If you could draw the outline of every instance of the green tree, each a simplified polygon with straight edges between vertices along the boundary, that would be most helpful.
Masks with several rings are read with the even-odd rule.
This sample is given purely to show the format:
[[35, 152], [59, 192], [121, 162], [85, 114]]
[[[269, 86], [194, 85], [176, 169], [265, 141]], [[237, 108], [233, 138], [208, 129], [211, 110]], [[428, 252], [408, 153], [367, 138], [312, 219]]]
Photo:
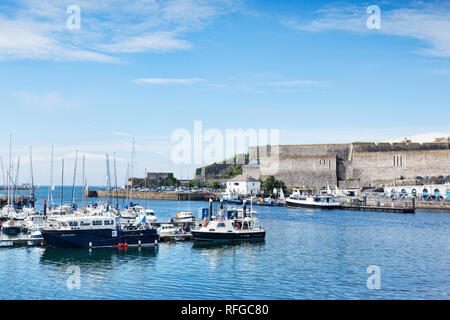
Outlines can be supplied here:
[[268, 193], [272, 193], [273, 189], [276, 188], [282, 188], [284, 192], [286, 188], [286, 186], [284, 182], [280, 180], [276, 180], [274, 176], [270, 176], [264, 180], [262, 184], [262, 187], [264, 191]]

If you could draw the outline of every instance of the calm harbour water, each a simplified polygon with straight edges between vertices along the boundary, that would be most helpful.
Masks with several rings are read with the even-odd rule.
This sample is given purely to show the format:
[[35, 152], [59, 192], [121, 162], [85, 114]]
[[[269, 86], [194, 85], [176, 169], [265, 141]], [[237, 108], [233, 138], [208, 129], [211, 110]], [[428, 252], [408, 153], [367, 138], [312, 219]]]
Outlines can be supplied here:
[[[145, 248], [76, 250], [39, 247], [0, 248], [0, 299], [260, 299], [450, 299], [450, 212], [428, 211], [419, 211], [414, 215], [383, 213], [305, 210], [282, 208], [256, 207], [260, 221], [268, 233], [264, 242], [221, 245], [199, 245], [191, 242], [167, 244], [163, 243], [157, 248]], [[206, 202], [186, 202], [149, 200], [148, 207], [153, 209], [160, 220], [167, 220], [179, 211], [190, 208], [196, 214], [197, 208], [209, 206]], [[366, 271], [371, 264], [381, 267], [381, 289], [367, 289], [366, 280], [370, 275]], [[80, 288], [68, 289], [69, 267], [79, 267], [81, 274]], [[47, 197], [47, 188], [41, 187], [37, 194], [39, 208]], [[67, 203], [71, 197], [71, 188], [67, 186], [64, 197]], [[80, 188], [76, 189], [76, 201], [81, 202]], [[55, 202], [59, 203], [59, 191], [57, 187], [55, 194]]]

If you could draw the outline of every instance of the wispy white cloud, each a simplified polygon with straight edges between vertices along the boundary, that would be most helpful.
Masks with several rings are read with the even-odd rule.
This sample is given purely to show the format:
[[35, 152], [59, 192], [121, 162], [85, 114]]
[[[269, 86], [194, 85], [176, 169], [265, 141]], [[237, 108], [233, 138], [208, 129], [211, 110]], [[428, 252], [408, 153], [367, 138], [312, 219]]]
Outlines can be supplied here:
[[283, 87], [298, 87], [319, 86], [324, 86], [325, 84], [324, 82], [311, 80], [292, 80], [290, 81], [286, 81], [266, 82], [260, 84], [263, 85], [268, 86]]
[[136, 83], [150, 84], [155, 85], [180, 84], [193, 84], [207, 81], [205, 79], [197, 78], [142, 78], [140, 79], [133, 79], [132, 81]]
[[75, 100], [64, 98], [60, 93], [56, 92], [52, 92], [40, 94], [33, 93], [26, 91], [19, 91], [12, 94], [19, 101], [21, 105], [31, 108], [37, 108], [50, 110], [55, 109], [74, 109], [82, 107], [81, 103]]
[[295, 30], [310, 32], [318, 32], [330, 30], [339, 30], [362, 33], [374, 33], [378, 32], [388, 35], [414, 38], [423, 41], [427, 46], [417, 50], [418, 53], [425, 55], [439, 57], [450, 57], [450, 4], [444, 1], [430, 2], [415, 1], [410, 3], [407, 8], [385, 9], [380, 4], [381, 12], [381, 30], [369, 30], [366, 25], [368, 16], [366, 12], [367, 7], [340, 3], [326, 6], [317, 12], [316, 18], [305, 22], [298, 18], [290, 17], [282, 19], [282, 23], [286, 26]]
[[218, 17], [233, 12], [236, 8], [235, 0], [218, 1], [192, 0], [140, 0], [130, 3], [124, 0], [95, 1], [87, 0], [78, 0], [74, 3], [81, 8], [81, 30], [67, 30], [66, 21], [69, 15], [66, 11], [68, 6], [74, 4], [71, 0], [49, 0], [44, 2], [36, 0], [18, 0], [7, 4], [2, 4], [0, 20], [0, 60], [25, 59], [113, 62], [123, 61], [115, 55], [140, 52], [161, 52], [190, 49], [193, 45], [183, 38], [188, 33], [201, 29]]

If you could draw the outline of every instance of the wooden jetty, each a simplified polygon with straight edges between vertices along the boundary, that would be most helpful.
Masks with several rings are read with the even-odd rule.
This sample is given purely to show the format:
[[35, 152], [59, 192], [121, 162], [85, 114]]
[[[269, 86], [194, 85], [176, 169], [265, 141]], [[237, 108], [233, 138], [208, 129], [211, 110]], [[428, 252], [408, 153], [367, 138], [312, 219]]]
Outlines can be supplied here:
[[410, 214], [414, 214], [415, 212], [415, 208], [411, 208], [405, 207], [407, 208], [393, 207], [369, 206], [358, 206], [346, 205], [342, 205], [341, 208], [343, 210], [356, 211], [360, 211], [381, 212], [390, 212], [395, 213]]
[[191, 233], [185, 233], [187, 234], [171, 235], [160, 236], [159, 239], [160, 242], [166, 242], [185, 241], [189, 241], [193, 240], [193, 237]]

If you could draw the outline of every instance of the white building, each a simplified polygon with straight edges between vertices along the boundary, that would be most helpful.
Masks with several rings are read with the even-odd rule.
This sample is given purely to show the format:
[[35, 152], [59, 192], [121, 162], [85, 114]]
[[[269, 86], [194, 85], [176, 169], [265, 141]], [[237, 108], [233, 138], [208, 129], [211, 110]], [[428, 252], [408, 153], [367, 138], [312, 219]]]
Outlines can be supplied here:
[[261, 190], [261, 182], [251, 177], [244, 175], [239, 175], [228, 181], [227, 182], [227, 193], [237, 193], [244, 196], [260, 194]]

